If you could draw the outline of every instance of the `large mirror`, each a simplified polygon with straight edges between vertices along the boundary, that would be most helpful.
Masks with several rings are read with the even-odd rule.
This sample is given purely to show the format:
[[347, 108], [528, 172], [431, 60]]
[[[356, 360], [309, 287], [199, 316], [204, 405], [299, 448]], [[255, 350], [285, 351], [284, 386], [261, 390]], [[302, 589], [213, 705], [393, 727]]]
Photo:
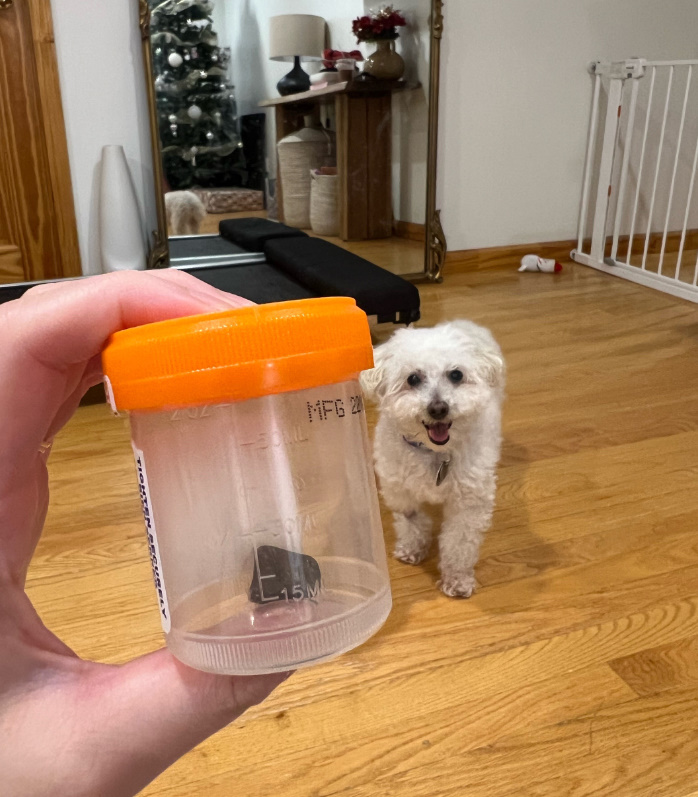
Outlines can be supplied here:
[[395, 6], [376, 6], [372, 0], [191, 0], [140, 0], [158, 194], [159, 227], [151, 256], [151, 266], [254, 262], [263, 256], [230, 238], [228, 220], [264, 218], [322, 237], [394, 273], [413, 279], [440, 281], [446, 246], [435, 203], [440, 38], [443, 24], [440, 0], [406, 0]]

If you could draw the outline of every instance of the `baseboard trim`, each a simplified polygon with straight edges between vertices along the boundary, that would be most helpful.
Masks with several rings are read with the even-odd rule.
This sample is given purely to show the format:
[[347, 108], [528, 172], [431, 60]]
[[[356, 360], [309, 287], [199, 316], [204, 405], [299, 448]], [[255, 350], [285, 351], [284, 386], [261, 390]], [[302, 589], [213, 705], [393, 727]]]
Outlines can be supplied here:
[[418, 242], [419, 243], [425, 243], [425, 225], [416, 223], [395, 220], [393, 223], [393, 235], [396, 237]]
[[[526, 254], [533, 253], [542, 257], [562, 261], [569, 260], [570, 251], [577, 248], [577, 238], [564, 240], [450, 251], [446, 255], [446, 275], [451, 271], [467, 271], [510, 266], [519, 261]], [[672, 231], [667, 234], [664, 251], [668, 253], [677, 252], [680, 246], [681, 231]], [[663, 232], [651, 233], [647, 244], [648, 254], [656, 254], [660, 252], [663, 239]], [[685, 234], [684, 249], [698, 249], [698, 229], [688, 229]], [[627, 255], [629, 236], [619, 236], [617, 258], [624, 259]], [[645, 245], [645, 235], [636, 234], [633, 239], [633, 253], [643, 252]], [[605, 256], [610, 256], [612, 240], [609, 236], [606, 243]], [[590, 240], [586, 239], [583, 243], [582, 251], [588, 252], [590, 248]]]
[[483, 248], [452, 251], [446, 252], [445, 273], [456, 271], [468, 271], [519, 265], [520, 258], [527, 254], [533, 253], [545, 258], [554, 259], [560, 261], [569, 260], [570, 251], [576, 247], [576, 240], [564, 240]]

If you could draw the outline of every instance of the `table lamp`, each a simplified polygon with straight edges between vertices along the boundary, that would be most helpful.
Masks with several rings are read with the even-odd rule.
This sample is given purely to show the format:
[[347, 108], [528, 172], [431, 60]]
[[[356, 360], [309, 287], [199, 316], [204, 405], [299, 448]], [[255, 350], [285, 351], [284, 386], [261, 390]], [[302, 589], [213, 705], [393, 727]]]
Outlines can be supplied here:
[[296, 14], [274, 16], [270, 18], [270, 51], [269, 56], [270, 60], [294, 62], [293, 69], [278, 82], [277, 89], [282, 96], [310, 90], [310, 77], [301, 67], [301, 60], [306, 61], [321, 60], [326, 38], [325, 34], [326, 24], [324, 18], [314, 15]]

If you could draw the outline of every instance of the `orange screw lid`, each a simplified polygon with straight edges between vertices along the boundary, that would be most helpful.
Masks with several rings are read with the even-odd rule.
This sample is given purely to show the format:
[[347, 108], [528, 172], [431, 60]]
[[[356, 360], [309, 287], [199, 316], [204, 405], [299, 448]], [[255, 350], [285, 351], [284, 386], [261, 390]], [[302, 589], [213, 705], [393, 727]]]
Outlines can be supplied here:
[[336, 297], [303, 300], [247, 307], [210, 314], [174, 319], [124, 330], [112, 335], [102, 355], [103, 371], [112, 391], [115, 407], [120, 410], [150, 410], [242, 400], [340, 382], [363, 370], [373, 367], [373, 354], [367, 317], [351, 298]]

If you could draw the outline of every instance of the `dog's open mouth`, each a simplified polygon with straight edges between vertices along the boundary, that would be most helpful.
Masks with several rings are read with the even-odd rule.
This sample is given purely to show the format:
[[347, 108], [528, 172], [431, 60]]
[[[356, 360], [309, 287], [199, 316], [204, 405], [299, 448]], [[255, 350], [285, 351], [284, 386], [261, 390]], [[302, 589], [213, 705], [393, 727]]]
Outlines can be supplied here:
[[424, 424], [431, 442], [437, 445], [445, 445], [450, 440], [450, 433], [451, 423], [441, 422], [430, 424]]

